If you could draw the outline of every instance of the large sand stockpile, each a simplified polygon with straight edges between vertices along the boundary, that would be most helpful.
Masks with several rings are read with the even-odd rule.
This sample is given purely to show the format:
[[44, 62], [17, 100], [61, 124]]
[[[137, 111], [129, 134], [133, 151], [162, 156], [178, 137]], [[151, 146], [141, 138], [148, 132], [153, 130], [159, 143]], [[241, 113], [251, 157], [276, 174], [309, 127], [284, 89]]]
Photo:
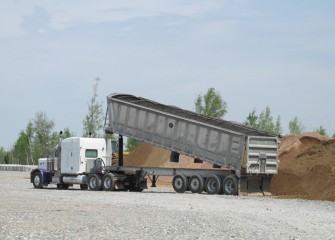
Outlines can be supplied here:
[[[279, 148], [279, 156], [280, 160], [279, 173], [273, 177], [271, 185], [271, 191], [273, 195], [277, 195], [283, 197], [295, 197], [307, 199], [314, 199], [335, 201], [335, 139], [328, 139], [316, 133], [306, 133], [302, 135], [290, 135], [283, 138]], [[145, 143], [141, 143], [137, 149], [125, 157], [125, 165], [130, 166], [164, 167], [175, 168], [212, 168], [212, 165], [207, 163], [195, 163], [193, 158], [181, 155], [179, 159], [179, 163], [170, 162], [170, 151]], [[171, 177], [159, 177], [158, 185], [171, 184]]]
[[307, 133], [299, 136], [292, 135], [283, 138], [279, 150], [279, 155], [280, 161], [279, 174], [273, 177], [271, 185], [271, 191], [273, 195], [304, 198], [305, 199], [309, 199], [328, 200], [335, 201], [335, 139], [327, 139], [316, 133]]

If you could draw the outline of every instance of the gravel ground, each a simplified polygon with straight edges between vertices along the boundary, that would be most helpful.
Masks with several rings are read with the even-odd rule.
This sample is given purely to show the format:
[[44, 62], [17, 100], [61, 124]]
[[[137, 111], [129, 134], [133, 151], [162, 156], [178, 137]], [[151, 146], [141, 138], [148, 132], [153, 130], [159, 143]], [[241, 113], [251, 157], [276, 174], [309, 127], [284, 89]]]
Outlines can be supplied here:
[[335, 239], [335, 202], [267, 198], [259, 197], [243, 197], [186, 193], [182, 194], [175, 193], [171, 188], [151, 188], [141, 193], [129, 192], [100, 192], [82, 191], [77, 188], [71, 188], [67, 190], [58, 190], [53, 187], [42, 189], [34, 189], [29, 178], [29, 173], [0, 171], [0, 239], [145, 239]]

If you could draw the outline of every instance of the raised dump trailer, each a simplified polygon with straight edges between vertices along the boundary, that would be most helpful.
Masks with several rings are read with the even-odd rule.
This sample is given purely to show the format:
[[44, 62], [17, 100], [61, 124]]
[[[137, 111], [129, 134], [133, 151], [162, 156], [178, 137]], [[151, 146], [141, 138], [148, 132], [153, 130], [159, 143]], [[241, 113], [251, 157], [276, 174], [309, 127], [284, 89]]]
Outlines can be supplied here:
[[[133, 171], [141, 171], [143, 175], [153, 176], [164, 175], [174, 175], [172, 183], [174, 188], [177, 192], [182, 192], [188, 189], [194, 192], [200, 192], [204, 189], [209, 193], [219, 193], [223, 192], [227, 194], [245, 194], [249, 192], [260, 191], [264, 193], [269, 193], [269, 186], [272, 175], [278, 172], [278, 140], [277, 136], [251, 128], [241, 124], [208, 117], [172, 106], [165, 105], [143, 98], [125, 94], [112, 94], [107, 97], [106, 132], [128, 136], [172, 151], [172, 159], [178, 160], [178, 153], [193, 157], [197, 161], [205, 161], [213, 164], [214, 170], [194, 169], [178, 169], [142, 168], [138, 166], [133, 167]], [[131, 171], [130, 167], [119, 166], [118, 170]]]

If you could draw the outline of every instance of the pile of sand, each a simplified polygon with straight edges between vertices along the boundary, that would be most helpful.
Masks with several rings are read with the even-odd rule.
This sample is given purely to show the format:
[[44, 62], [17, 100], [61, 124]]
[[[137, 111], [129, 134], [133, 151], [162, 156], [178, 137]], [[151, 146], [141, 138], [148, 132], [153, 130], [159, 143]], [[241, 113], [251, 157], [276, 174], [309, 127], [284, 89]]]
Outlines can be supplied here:
[[307, 199], [330, 200], [335, 201], [335, 139], [328, 139], [316, 133], [307, 133], [299, 136], [293, 135], [287, 136], [283, 138], [279, 150], [279, 157], [280, 161], [279, 168], [279, 173], [273, 177], [271, 184], [271, 191], [273, 195], [292, 197], [297, 197]]
[[[279, 173], [273, 177], [271, 184], [271, 194], [282, 197], [325, 200], [335, 201], [335, 139], [329, 139], [324, 137], [317, 133], [306, 133], [302, 135], [290, 135], [283, 138], [279, 147], [279, 157], [280, 161], [279, 168]], [[170, 162], [171, 151], [156, 147], [146, 143], [141, 143], [138, 148], [125, 157], [124, 162], [126, 166], [166, 167], [167, 168], [213, 168], [212, 164], [206, 163], [194, 163], [194, 159], [188, 156], [180, 155], [178, 163]], [[171, 177], [159, 177], [158, 181], [158, 185], [171, 185]]]

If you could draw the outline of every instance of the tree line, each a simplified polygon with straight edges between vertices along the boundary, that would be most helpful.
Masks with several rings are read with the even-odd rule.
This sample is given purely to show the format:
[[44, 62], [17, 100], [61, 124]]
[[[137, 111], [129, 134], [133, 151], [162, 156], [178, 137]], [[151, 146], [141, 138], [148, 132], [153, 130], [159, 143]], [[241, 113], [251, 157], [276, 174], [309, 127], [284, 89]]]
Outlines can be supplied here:
[[[37, 112], [32, 120], [29, 120], [25, 129], [20, 131], [18, 138], [10, 151], [6, 151], [3, 147], [0, 147], [0, 163], [11, 164], [21, 164], [32, 165], [37, 164], [38, 158], [44, 157], [52, 155], [55, 147], [59, 142], [59, 133], [53, 130], [55, 125], [54, 121], [48, 119], [47, 114], [43, 112]], [[100, 78], [96, 78], [93, 87], [93, 94], [88, 104], [88, 111], [83, 121], [83, 137], [96, 137], [115, 138], [115, 136], [106, 135], [101, 132], [103, 126], [104, 116], [101, 102], [98, 102], [98, 87]], [[214, 88], [209, 88], [205, 94], [199, 94], [194, 101], [195, 112], [206, 116], [223, 119], [228, 111], [228, 106], [221, 96], [219, 91]], [[254, 109], [248, 114], [243, 122], [244, 125], [263, 131], [278, 135], [282, 134], [281, 116], [273, 117], [270, 107], [266, 106], [264, 110], [259, 113]], [[305, 127], [296, 115], [288, 124], [289, 134], [300, 134], [304, 132]], [[131, 151], [138, 147], [139, 141], [129, 137], [126, 143], [126, 150]], [[62, 130], [64, 138], [75, 136], [68, 127]], [[327, 136], [326, 129], [322, 126], [314, 130], [322, 135]]]
[[[206, 94], [203, 95], [199, 94], [195, 101], [195, 111], [200, 114], [217, 118], [222, 119], [227, 112], [227, 104], [222, 98], [219, 91], [218, 91], [213, 88], [209, 88]], [[248, 114], [246, 118], [243, 122], [243, 124], [259, 130], [271, 133], [278, 135], [282, 134], [281, 116], [279, 114], [275, 119], [272, 115], [270, 107], [266, 105], [266, 108], [257, 115], [256, 109], [254, 109]], [[302, 134], [306, 129], [296, 115], [291, 121], [290, 119], [288, 126], [289, 134]], [[317, 132], [324, 136], [327, 136], [326, 129], [322, 126], [318, 127], [312, 131]], [[335, 133], [334, 133], [332, 137], [335, 137]]]
[[[52, 156], [55, 148], [59, 142], [59, 132], [54, 130], [55, 124], [53, 120], [48, 119], [47, 114], [43, 112], [37, 112], [33, 119], [29, 120], [28, 123], [24, 129], [20, 131], [18, 138], [10, 150], [6, 152], [3, 147], [0, 147], [0, 164], [13, 164], [36, 165], [39, 158], [43, 157]], [[114, 136], [106, 136], [100, 132], [103, 126], [103, 114], [102, 103], [98, 102], [98, 87], [100, 78], [96, 78], [93, 87], [93, 94], [88, 104], [88, 111], [83, 121], [83, 137], [106, 137], [110, 138]], [[62, 130], [63, 139], [64, 138], [70, 137], [75, 135], [68, 127]]]

